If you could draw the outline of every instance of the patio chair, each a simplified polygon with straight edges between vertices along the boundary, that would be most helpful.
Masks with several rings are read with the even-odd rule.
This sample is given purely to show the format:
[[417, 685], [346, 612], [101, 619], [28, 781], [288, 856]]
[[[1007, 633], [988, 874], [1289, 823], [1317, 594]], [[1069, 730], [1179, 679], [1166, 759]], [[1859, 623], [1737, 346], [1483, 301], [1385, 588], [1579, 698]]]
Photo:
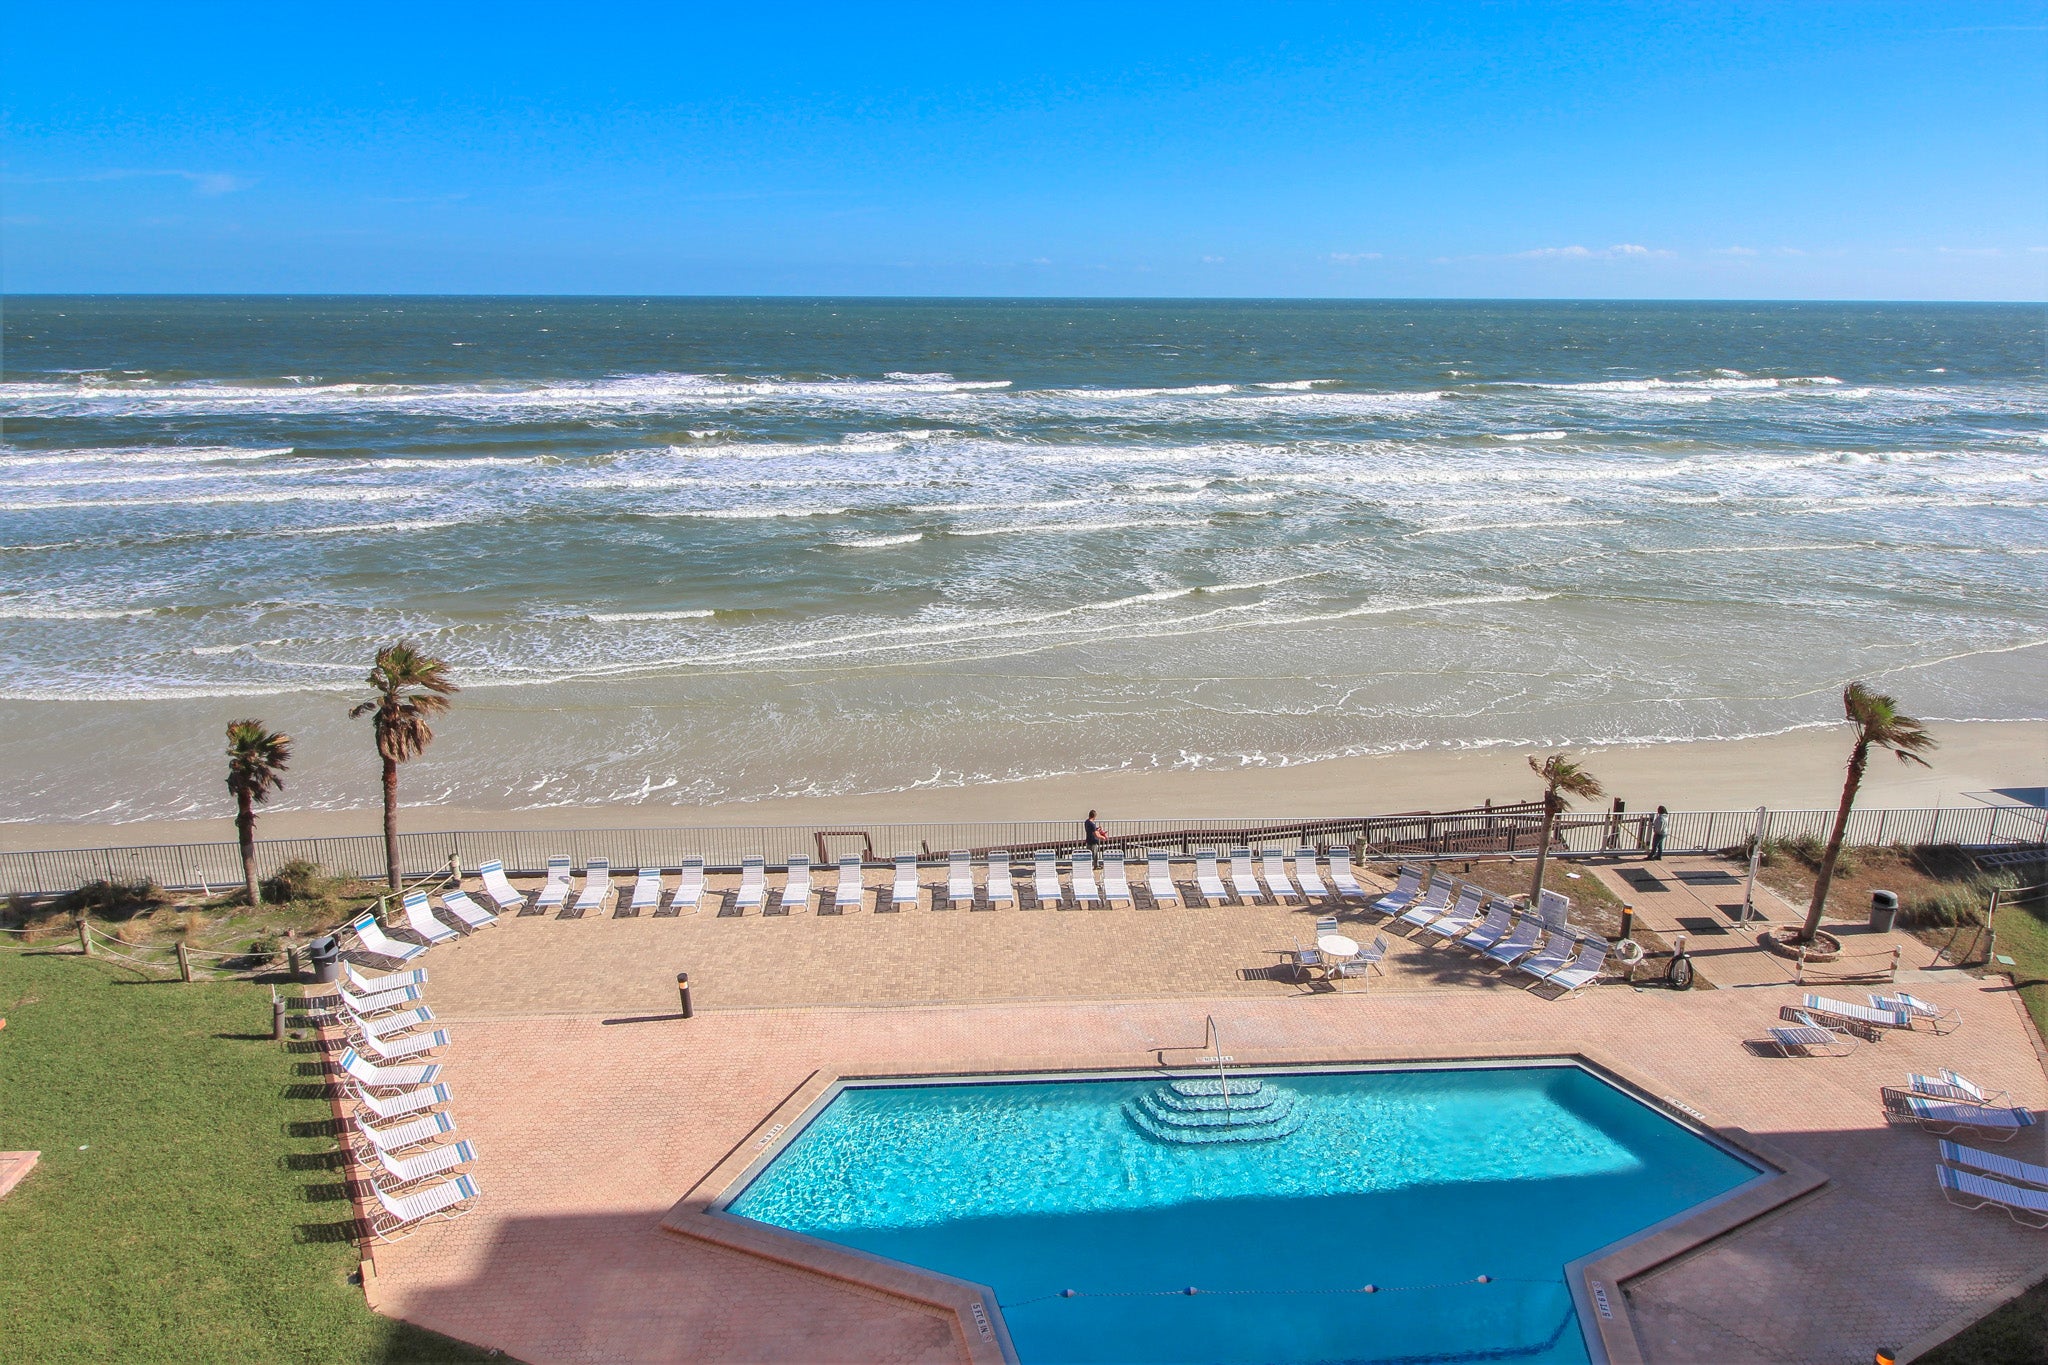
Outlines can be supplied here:
[[1202, 849], [1195, 852], [1197, 889], [1208, 905], [1219, 905], [1227, 899], [1227, 893], [1219, 874], [1216, 850]]
[[1457, 899], [1442, 915], [1424, 926], [1430, 932], [1444, 939], [1454, 939], [1471, 929], [1478, 921], [1480, 908], [1487, 896], [1485, 889], [1474, 883], [1467, 882], [1461, 885]]
[[427, 945], [416, 944], [391, 938], [378, 923], [374, 912], [366, 912], [350, 925], [364, 951], [380, 956], [405, 961], [426, 951]]
[[1997, 1154], [1986, 1152], [1944, 1139], [1938, 1143], [1941, 1159], [1951, 1165], [1981, 1172], [2013, 1184], [2048, 1188], [2048, 1167]]
[[1367, 893], [1357, 881], [1352, 868], [1348, 848], [1331, 848], [1327, 854], [1329, 878], [1342, 899], [1368, 899]]
[[1231, 885], [1240, 904], [1256, 904], [1261, 898], [1260, 888], [1254, 873], [1252, 858], [1248, 848], [1233, 849], [1229, 855]]
[[1298, 944], [1290, 950], [1294, 978], [1297, 984], [1311, 980], [1311, 974], [1319, 971], [1328, 973], [1331, 961], [1319, 947], [1305, 947]]
[[1537, 951], [1541, 946], [1545, 936], [1541, 922], [1533, 914], [1525, 914], [1508, 937], [1484, 950], [1483, 955], [1506, 966], [1513, 965], [1516, 961]]
[[1277, 903], [1286, 903], [1295, 899], [1299, 895], [1285, 870], [1285, 856], [1280, 850], [1266, 849], [1261, 852], [1261, 871], [1267, 890]]
[[849, 909], [861, 909], [865, 895], [864, 868], [862, 860], [858, 855], [849, 855], [838, 860], [838, 880], [834, 896], [834, 909], [842, 913]]
[[1304, 897], [1317, 900], [1325, 899], [1330, 892], [1316, 870], [1317, 852], [1313, 847], [1303, 847], [1294, 850], [1294, 876]]
[[1071, 857], [1069, 870], [1072, 898], [1077, 905], [1100, 905], [1102, 897], [1096, 878], [1096, 864], [1093, 854], [1083, 853]]
[[658, 907], [664, 890], [661, 868], [643, 868], [638, 870], [627, 908], [632, 913], [637, 915], [643, 909], [651, 912]]
[[785, 880], [778, 895], [778, 908], [785, 914], [803, 911], [807, 908], [812, 891], [810, 875], [811, 865], [808, 857], [797, 856], [787, 859], [785, 867]]
[[741, 879], [735, 895], [734, 906], [743, 913], [747, 908], [761, 908], [766, 900], [765, 859], [759, 855], [743, 858], [741, 872]]
[[475, 1155], [472, 1145], [466, 1139], [450, 1143], [443, 1143], [428, 1147], [409, 1156], [397, 1157], [380, 1149], [372, 1149], [371, 1156], [396, 1183], [379, 1182], [387, 1189], [396, 1190], [473, 1163]]
[[1875, 1042], [1884, 1030], [1911, 1030], [1912, 1017], [1904, 1011], [1885, 1010], [1857, 1005], [1809, 993], [1804, 998], [1802, 1008], [1815, 1015], [1826, 1017], [1832, 1026], [1844, 1027]]
[[395, 1092], [387, 1096], [381, 1096], [368, 1090], [356, 1090], [355, 1097], [357, 1104], [380, 1120], [388, 1122], [392, 1120], [434, 1109], [448, 1103], [450, 1099], [449, 1088], [444, 1084], [431, 1084]]
[[367, 1160], [372, 1152], [403, 1153], [408, 1149], [436, 1142], [442, 1135], [454, 1131], [456, 1126], [452, 1117], [444, 1111], [437, 1111], [409, 1119], [403, 1122], [380, 1127], [362, 1122], [359, 1117], [351, 1124], [358, 1138], [350, 1144], [360, 1160]]
[[1916, 1125], [1930, 1132], [1972, 1133], [1984, 1140], [2005, 1141], [2022, 1129], [2033, 1126], [2035, 1121], [2030, 1111], [2023, 1108], [1958, 1104], [1935, 1100], [1891, 1087], [1882, 1087], [1881, 1099], [1887, 1122]]
[[610, 865], [608, 859], [592, 859], [587, 862], [584, 883], [575, 903], [575, 908], [579, 914], [589, 910], [601, 909], [605, 901], [611, 897]]
[[916, 856], [911, 854], [898, 854], [894, 860], [894, 877], [889, 904], [892, 911], [907, 906], [915, 907], [919, 900], [920, 890]]
[[355, 1085], [364, 1089], [410, 1091], [433, 1084], [441, 1068], [439, 1064], [431, 1063], [396, 1066], [379, 1066], [363, 1056], [353, 1047], [348, 1047], [338, 1062], [339, 1068]]
[[1320, 916], [1316, 922], [1316, 932], [1319, 937], [1326, 934], [1332, 934], [1340, 932], [1339, 921], [1335, 915]]
[[1439, 876], [1434, 878], [1427, 890], [1398, 913], [1397, 920], [1414, 926], [1419, 929], [1425, 927], [1448, 910], [1453, 879]]
[[1062, 902], [1062, 889], [1058, 874], [1056, 851], [1049, 849], [1037, 850], [1034, 861], [1034, 894], [1036, 902], [1041, 908], [1048, 904], [1057, 909]]
[[971, 855], [963, 850], [949, 854], [949, 868], [947, 888], [947, 898], [949, 903], [956, 906], [964, 902], [971, 908], [975, 898], [974, 882]]
[[366, 996], [379, 994], [406, 986], [424, 985], [430, 979], [426, 968], [415, 968], [404, 972], [387, 974], [367, 975], [358, 970], [353, 963], [344, 962], [342, 966], [343, 974], [358, 995]]
[[510, 884], [501, 860], [493, 859], [481, 864], [478, 869], [485, 895], [501, 910], [523, 907], [527, 898], [525, 893]]
[[705, 887], [704, 861], [700, 856], [683, 859], [679, 869], [679, 883], [670, 898], [670, 909], [679, 912], [685, 908], [694, 913], [698, 909]]
[[1578, 954], [1570, 964], [1549, 974], [1545, 979], [1546, 983], [1562, 987], [1566, 996], [1572, 995], [1596, 982], [1604, 969], [1611, 947], [1606, 940], [1589, 936], [1581, 944]]
[[479, 1194], [471, 1176], [461, 1175], [441, 1184], [399, 1193], [372, 1180], [372, 1191], [380, 1208], [371, 1214], [370, 1231], [380, 1241], [394, 1241], [429, 1222], [451, 1219], [468, 1212]]
[[1376, 936], [1372, 944], [1362, 948], [1356, 956], [1334, 963], [1331, 974], [1338, 977], [1363, 976], [1369, 973], [1384, 974], [1380, 965], [1389, 950], [1389, 941], [1384, 934]]
[[459, 919], [470, 933], [495, 925], [499, 918], [497, 914], [486, 909], [460, 889], [443, 894], [442, 907]]
[[992, 850], [988, 856], [986, 866], [986, 900], [991, 910], [996, 904], [1016, 905], [1016, 897], [1012, 882], [1010, 862], [1010, 855], [1007, 850]]
[[1937, 1163], [1937, 1178], [1945, 1198], [1952, 1204], [1965, 1209], [1995, 1207], [2023, 1226], [2035, 1228], [2048, 1227], [2048, 1191], [2023, 1187]]
[[1486, 913], [1481, 922], [1459, 940], [1466, 946], [1478, 951], [1485, 951], [1498, 943], [1509, 934], [1514, 916], [1514, 909], [1507, 901], [1497, 898], [1488, 901]]
[[1926, 1021], [1931, 1032], [1941, 1035], [1955, 1031], [1962, 1023], [1961, 1011], [1957, 1008], [1944, 1008], [1906, 992], [1896, 992], [1890, 995], [1874, 994], [1869, 995], [1870, 1006], [1876, 1010], [1900, 1012], [1907, 1015], [1910, 1021]]
[[554, 855], [547, 860], [546, 877], [533, 902], [533, 906], [537, 911], [560, 907], [566, 904], [569, 895], [572, 863], [568, 855]]
[[441, 922], [433, 915], [428, 892], [419, 890], [405, 893], [402, 899], [402, 907], [409, 928], [433, 945], [459, 938], [458, 932]]
[[1426, 869], [1412, 864], [1402, 864], [1399, 869], [1396, 886], [1390, 892], [1374, 901], [1370, 908], [1375, 912], [1390, 916], [1398, 915], [1416, 900], [1422, 892], [1424, 880], [1429, 874]]
[[1147, 854], [1147, 875], [1146, 882], [1149, 894], [1155, 906], [1166, 904], [1180, 904], [1180, 894], [1172, 879], [1170, 853], [1153, 851]]
[[1848, 1035], [1816, 1024], [1789, 1026], [1771, 1026], [1768, 1030], [1771, 1039], [1782, 1055], [1789, 1058], [1796, 1051], [1802, 1055], [1847, 1056], [1854, 1050], [1854, 1040]]
[[1540, 981], [1547, 979], [1551, 974], [1569, 965], [1575, 954], [1576, 943], [1567, 935], [1557, 934], [1549, 937], [1548, 941], [1541, 951], [1531, 955], [1516, 964], [1516, 969]]
[[389, 1040], [366, 1034], [357, 1041], [363, 1052], [376, 1059], [379, 1064], [387, 1066], [408, 1061], [445, 1047], [450, 1039], [446, 1031], [437, 1029], [431, 1032], [411, 1034]]
[[1935, 1078], [1913, 1073], [1909, 1078], [1909, 1089], [1934, 1099], [1981, 1105], [1998, 1105], [2010, 1100], [2009, 1091], [1988, 1092], [1953, 1070], [1942, 1069]]
[[1112, 905], [1120, 903], [1128, 907], [1134, 904], [1133, 895], [1129, 884], [1125, 856], [1119, 852], [1106, 856], [1102, 865], [1103, 896], [1106, 902]]

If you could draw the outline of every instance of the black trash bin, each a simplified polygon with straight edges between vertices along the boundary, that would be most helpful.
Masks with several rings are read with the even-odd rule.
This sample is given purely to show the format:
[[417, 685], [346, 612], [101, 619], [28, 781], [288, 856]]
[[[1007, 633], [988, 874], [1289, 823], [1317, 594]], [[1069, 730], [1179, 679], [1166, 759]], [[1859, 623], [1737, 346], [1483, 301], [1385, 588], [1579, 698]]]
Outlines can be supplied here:
[[1869, 920], [1870, 930], [1877, 932], [1889, 932], [1893, 930], [1899, 907], [1899, 900], [1896, 893], [1886, 890], [1877, 890], [1872, 893]]
[[340, 951], [338, 937], [329, 935], [313, 939], [309, 946], [309, 956], [315, 983], [332, 983], [337, 981], [339, 976]]

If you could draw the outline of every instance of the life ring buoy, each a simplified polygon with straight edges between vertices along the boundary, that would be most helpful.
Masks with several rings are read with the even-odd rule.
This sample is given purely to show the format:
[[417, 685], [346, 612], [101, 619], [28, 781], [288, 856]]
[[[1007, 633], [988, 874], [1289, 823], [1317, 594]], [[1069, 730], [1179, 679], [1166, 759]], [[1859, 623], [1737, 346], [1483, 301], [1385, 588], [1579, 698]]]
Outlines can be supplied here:
[[1641, 962], [1644, 956], [1644, 950], [1640, 944], [1632, 939], [1621, 939], [1612, 946], [1613, 955], [1622, 965], [1632, 967]]

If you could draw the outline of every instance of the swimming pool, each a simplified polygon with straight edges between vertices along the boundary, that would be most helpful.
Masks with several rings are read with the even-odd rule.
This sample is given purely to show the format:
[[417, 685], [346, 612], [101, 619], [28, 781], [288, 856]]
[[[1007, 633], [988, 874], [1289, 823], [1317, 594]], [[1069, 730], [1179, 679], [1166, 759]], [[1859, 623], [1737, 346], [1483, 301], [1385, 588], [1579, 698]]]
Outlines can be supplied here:
[[1211, 1074], [956, 1080], [846, 1084], [725, 1206], [725, 1212], [989, 1286], [994, 1291], [1023, 1362], [1300, 1362], [1457, 1360], [1585, 1361], [1588, 1357], [1563, 1270], [1568, 1263], [1763, 1175], [1757, 1167], [1573, 1063], [1231, 1073], [1225, 1087]]

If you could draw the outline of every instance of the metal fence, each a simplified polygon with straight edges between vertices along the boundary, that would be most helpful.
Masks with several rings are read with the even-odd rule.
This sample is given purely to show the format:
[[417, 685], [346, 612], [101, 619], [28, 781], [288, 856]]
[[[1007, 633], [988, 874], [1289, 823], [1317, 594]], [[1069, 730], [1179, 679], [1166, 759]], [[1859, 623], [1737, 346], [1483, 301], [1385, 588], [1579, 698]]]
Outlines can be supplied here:
[[[797, 855], [829, 861], [851, 854], [881, 860], [906, 851], [931, 859], [954, 849], [1069, 852], [1082, 846], [1078, 825], [1048, 821], [413, 833], [399, 836], [400, 873], [407, 878], [432, 874], [453, 859], [465, 870], [495, 857], [515, 874], [540, 872], [550, 856], [568, 855], [576, 865], [603, 857], [616, 867], [677, 866], [687, 857], [700, 857], [709, 867], [735, 868], [748, 856], [780, 862]], [[1107, 846], [1134, 854], [1157, 848], [1185, 855], [1200, 847], [1280, 848], [1353, 845], [1402, 857], [1534, 853], [1542, 819], [1537, 807], [1521, 805], [1447, 812], [1316, 819], [1111, 821], [1103, 826]], [[169, 889], [208, 889], [238, 886], [242, 874], [238, 847], [233, 842], [0, 853], [0, 894], [59, 894], [93, 881], [152, 880]], [[2039, 844], [2048, 838], [2048, 813], [2026, 807], [1855, 811], [1847, 841], [1858, 845], [1943, 844], [1982, 847]], [[257, 841], [257, 874], [265, 878], [292, 859], [312, 862], [335, 874], [371, 879], [385, 876], [385, 850], [381, 834]], [[1562, 817], [1553, 850], [1574, 854], [1645, 852], [1651, 836], [1649, 816], [1582, 813]], [[1673, 812], [1667, 817], [1666, 852], [1712, 852], [1741, 847], [1758, 832], [1758, 812]], [[1762, 818], [1764, 836], [1771, 839], [1827, 838], [1833, 811], [1769, 811]]]

